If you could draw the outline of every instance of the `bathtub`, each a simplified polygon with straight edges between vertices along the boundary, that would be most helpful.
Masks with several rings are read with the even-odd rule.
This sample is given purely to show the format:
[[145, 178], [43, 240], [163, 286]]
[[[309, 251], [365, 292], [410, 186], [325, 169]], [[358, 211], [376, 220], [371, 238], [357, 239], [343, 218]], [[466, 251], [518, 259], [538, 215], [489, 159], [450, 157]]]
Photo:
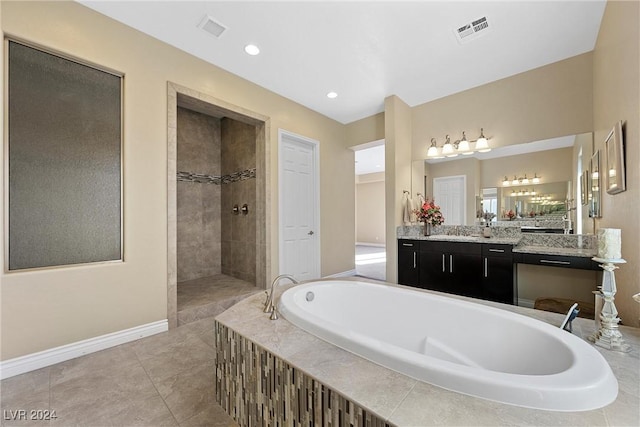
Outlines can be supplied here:
[[614, 401], [618, 391], [617, 381], [605, 359], [587, 342], [558, 327], [505, 310], [431, 293], [402, 287], [353, 281], [334, 280], [306, 283], [289, 289], [282, 294], [278, 307], [283, 317], [300, 328], [328, 342], [388, 368], [422, 381], [454, 391], [503, 403], [531, 408], [558, 411], [580, 411], [600, 408]]

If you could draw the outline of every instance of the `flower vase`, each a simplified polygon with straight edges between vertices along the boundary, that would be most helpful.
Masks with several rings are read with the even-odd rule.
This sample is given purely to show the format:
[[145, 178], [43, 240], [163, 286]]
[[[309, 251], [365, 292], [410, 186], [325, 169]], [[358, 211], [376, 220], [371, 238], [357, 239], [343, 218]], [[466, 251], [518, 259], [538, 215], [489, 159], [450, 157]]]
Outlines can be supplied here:
[[424, 236], [430, 236], [431, 234], [431, 230], [432, 226], [430, 223], [426, 222], [425, 221], [423, 230], [424, 232]]

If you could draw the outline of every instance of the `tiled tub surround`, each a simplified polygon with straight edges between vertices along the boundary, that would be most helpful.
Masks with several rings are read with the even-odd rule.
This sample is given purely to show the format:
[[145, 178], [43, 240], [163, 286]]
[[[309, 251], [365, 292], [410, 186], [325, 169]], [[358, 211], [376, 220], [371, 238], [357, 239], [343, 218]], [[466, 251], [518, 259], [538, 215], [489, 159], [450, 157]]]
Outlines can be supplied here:
[[339, 427], [343, 426], [384, 427], [390, 425], [380, 418], [285, 361], [224, 325], [216, 322], [215, 326], [216, 340], [216, 400], [240, 426], [261, 425], [298, 425]]
[[[605, 408], [582, 412], [553, 412], [523, 408], [494, 402], [449, 391], [397, 373], [332, 345], [294, 326], [283, 318], [272, 322], [262, 310], [264, 295], [255, 295], [242, 301], [217, 317], [217, 322], [259, 346], [297, 371], [299, 370], [387, 422], [398, 426], [407, 425], [606, 425], [618, 426], [640, 425], [640, 329], [620, 327], [621, 332], [633, 349], [631, 353], [623, 354], [595, 347], [609, 363], [619, 383], [619, 392], [616, 401]], [[477, 303], [497, 307], [541, 320], [556, 326], [562, 322], [563, 316], [559, 314], [481, 301], [471, 300]], [[585, 339], [594, 331], [594, 322], [586, 319], [575, 319], [573, 326], [575, 335]], [[239, 371], [229, 377], [232, 381], [239, 381]], [[462, 297], [448, 296], [452, 298], [468, 299]]]

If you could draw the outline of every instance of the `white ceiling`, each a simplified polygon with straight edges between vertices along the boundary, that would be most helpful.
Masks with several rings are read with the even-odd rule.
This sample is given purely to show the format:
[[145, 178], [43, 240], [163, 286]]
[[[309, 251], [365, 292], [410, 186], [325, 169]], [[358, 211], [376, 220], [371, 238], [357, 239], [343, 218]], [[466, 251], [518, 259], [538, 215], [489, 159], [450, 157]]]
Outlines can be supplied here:
[[355, 151], [355, 174], [358, 175], [381, 172], [385, 172], [385, 150], [384, 141], [380, 141], [382, 145], [378, 145], [371, 147]]
[[[605, 6], [606, 0], [461, 1], [364, 2], [305, 1], [287, 2], [259, 1], [79, 1], [91, 8], [342, 123], [348, 123], [382, 111], [385, 96], [396, 95], [413, 106], [593, 50]], [[477, 39], [464, 43], [457, 42], [454, 29], [484, 16], [488, 18], [489, 26]], [[215, 38], [197, 26], [207, 14], [228, 28], [220, 37]], [[248, 56], [243, 49], [248, 42], [255, 44], [262, 50], [258, 56]], [[338, 98], [328, 99], [325, 95], [330, 91], [338, 92]]]

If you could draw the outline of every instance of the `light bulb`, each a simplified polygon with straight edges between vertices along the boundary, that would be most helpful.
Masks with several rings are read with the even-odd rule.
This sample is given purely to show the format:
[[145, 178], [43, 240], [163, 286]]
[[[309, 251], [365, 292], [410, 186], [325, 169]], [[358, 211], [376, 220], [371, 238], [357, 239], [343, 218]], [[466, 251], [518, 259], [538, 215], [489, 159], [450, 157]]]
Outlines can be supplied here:
[[437, 147], [435, 138], [432, 138], [431, 141], [431, 145], [428, 150], [427, 152], [427, 156], [430, 157], [436, 157], [438, 154], [438, 149]]
[[474, 152], [470, 149], [470, 145], [466, 137], [464, 130], [462, 133], [462, 139], [459, 141], [458, 146], [458, 151], [462, 153], [464, 155], [470, 155]]
[[488, 145], [488, 141], [486, 137], [484, 136], [483, 132], [483, 128], [481, 128], [481, 132], [480, 136], [476, 142], [475, 149], [480, 152], [487, 152], [491, 150]]

